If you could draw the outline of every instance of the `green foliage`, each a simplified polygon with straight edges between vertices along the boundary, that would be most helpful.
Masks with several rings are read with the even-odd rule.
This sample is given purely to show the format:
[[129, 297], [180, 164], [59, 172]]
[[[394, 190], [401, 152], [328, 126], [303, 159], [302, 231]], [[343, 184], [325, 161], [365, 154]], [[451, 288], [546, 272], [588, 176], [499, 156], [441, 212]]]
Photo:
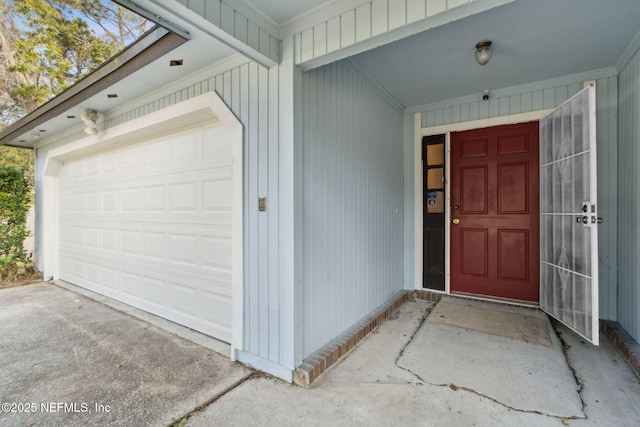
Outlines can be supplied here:
[[34, 150], [7, 146], [0, 146], [0, 166], [7, 166], [25, 170], [29, 185], [33, 188], [34, 182]]
[[5, 166], [0, 166], [0, 271], [8, 265], [17, 261], [22, 261], [26, 259], [26, 254], [23, 247], [23, 242], [29, 233], [26, 229], [26, 223], [27, 213], [29, 209], [30, 195], [30, 185], [24, 169]]
[[45, 102], [54, 95], [63, 91], [76, 81], [100, 65], [122, 48], [116, 43], [103, 41], [90, 28], [87, 22], [74, 15], [68, 1], [22, 0], [13, 0], [14, 11], [22, 26], [20, 39], [16, 41], [16, 50], [19, 61], [7, 69], [25, 76], [24, 82], [13, 88], [11, 95], [18, 105], [22, 105], [26, 113]]
[[108, 0], [4, 0], [0, 6], [0, 67], [5, 69], [0, 71], [0, 120], [0, 129], [27, 114], [100, 66], [147, 30], [147, 21]]

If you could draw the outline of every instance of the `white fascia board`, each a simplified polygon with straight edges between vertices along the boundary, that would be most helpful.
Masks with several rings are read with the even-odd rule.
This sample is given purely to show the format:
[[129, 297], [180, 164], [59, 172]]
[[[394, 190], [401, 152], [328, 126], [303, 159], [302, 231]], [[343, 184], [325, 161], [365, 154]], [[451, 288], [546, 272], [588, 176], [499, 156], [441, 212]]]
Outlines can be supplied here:
[[[213, 22], [186, 7], [179, 1], [145, 0], [129, 0], [134, 4], [180, 27], [187, 29], [195, 29], [214, 38], [252, 60], [268, 68], [280, 63], [280, 49], [267, 55], [229, 33]], [[280, 44], [280, 31], [274, 23], [241, 2], [236, 1], [224, 1], [225, 4], [244, 17], [258, 28], [266, 33]], [[222, 0], [215, 0], [219, 4]]]

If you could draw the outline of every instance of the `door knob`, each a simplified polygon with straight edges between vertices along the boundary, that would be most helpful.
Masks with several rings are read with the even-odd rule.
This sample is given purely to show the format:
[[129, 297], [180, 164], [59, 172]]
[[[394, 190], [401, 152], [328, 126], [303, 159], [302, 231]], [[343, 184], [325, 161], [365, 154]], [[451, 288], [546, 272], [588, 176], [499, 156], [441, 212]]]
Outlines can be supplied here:
[[456, 225], [460, 223], [460, 220], [458, 218], [454, 218], [452, 221], [454, 225], [455, 224]]

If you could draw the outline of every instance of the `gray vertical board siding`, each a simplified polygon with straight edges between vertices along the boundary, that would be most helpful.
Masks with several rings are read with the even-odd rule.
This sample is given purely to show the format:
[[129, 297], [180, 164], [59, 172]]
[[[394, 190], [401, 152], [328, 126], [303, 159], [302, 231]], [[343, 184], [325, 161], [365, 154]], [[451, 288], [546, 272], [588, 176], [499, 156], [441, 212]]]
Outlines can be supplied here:
[[[127, 111], [116, 112], [102, 124], [104, 130], [210, 91], [215, 90], [244, 126], [244, 240], [244, 287], [244, 350], [264, 359], [280, 364], [282, 355], [281, 348], [289, 344], [280, 342], [279, 276], [278, 217], [278, 141], [279, 137], [278, 92], [279, 67], [265, 68], [253, 62], [249, 62], [191, 83], [187, 86], [164, 93], [156, 99], [150, 100]], [[57, 144], [38, 150], [36, 190], [41, 191], [44, 160], [49, 149], [81, 138], [86, 136], [81, 132], [68, 136]], [[267, 212], [258, 212], [258, 197], [267, 197]], [[45, 213], [39, 211], [40, 218]]]
[[303, 74], [302, 80], [303, 150], [303, 273], [303, 358], [316, 350], [362, 318], [402, 288], [403, 252], [403, 116], [373, 90], [368, 83], [343, 63], [334, 63]]
[[617, 269], [618, 257], [618, 186], [617, 179], [618, 151], [617, 144], [618, 132], [616, 123], [618, 90], [617, 81], [613, 71], [602, 70], [588, 73], [492, 91], [491, 98], [488, 102], [481, 99], [481, 94], [427, 105], [410, 109], [408, 115], [413, 111], [421, 112], [422, 128], [438, 126], [554, 108], [560, 105], [581, 90], [585, 80], [596, 79], [598, 183], [599, 214], [605, 221], [599, 228], [599, 246], [600, 318], [616, 320], [618, 315], [618, 273]]
[[415, 114], [405, 114], [404, 119], [404, 144], [403, 148], [404, 154], [404, 209], [402, 213], [404, 221], [404, 288], [411, 291], [415, 287], [414, 266], [414, 257], [412, 256], [414, 248], [414, 237], [415, 233], [413, 216], [414, 210], [414, 166], [413, 155], [414, 151], [413, 147], [414, 141], [414, 126]]
[[275, 64], [280, 63], [280, 49], [279, 30], [274, 24], [261, 17], [254, 12], [250, 14], [249, 9], [240, 10], [237, 3], [220, 0], [178, 0], [176, 1], [197, 15], [203, 18], [240, 42], [263, 55]]
[[618, 146], [617, 114], [618, 82], [617, 77], [611, 77], [607, 79], [598, 79], [596, 85], [596, 106], [597, 156], [598, 182], [598, 215], [605, 221], [598, 226], [599, 281], [600, 279], [599, 298], [600, 317], [609, 320], [617, 320], [618, 254], [617, 234], [618, 222], [618, 184], [617, 180]]
[[640, 341], [640, 226], [639, 222], [640, 212], [640, 175], [638, 165], [640, 161], [640, 53], [637, 52], [620, 73], [619, 77], [618, 140], [618, 231], [618, 241], [619, 245], [618, 256], [618, 321], [636, 341]]

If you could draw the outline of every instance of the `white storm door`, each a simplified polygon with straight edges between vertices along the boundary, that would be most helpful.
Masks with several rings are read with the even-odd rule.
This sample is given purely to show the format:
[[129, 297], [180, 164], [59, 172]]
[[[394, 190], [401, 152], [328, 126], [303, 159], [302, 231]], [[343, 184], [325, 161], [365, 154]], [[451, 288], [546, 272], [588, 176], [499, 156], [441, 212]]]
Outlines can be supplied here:
[[599, 339], [598, 291], [597, 190], [595, 110], [595, 87], [591, 85], [569, 100], [540, 122], [540, 187], [540, 305], [543, 310], [597, 346]]

